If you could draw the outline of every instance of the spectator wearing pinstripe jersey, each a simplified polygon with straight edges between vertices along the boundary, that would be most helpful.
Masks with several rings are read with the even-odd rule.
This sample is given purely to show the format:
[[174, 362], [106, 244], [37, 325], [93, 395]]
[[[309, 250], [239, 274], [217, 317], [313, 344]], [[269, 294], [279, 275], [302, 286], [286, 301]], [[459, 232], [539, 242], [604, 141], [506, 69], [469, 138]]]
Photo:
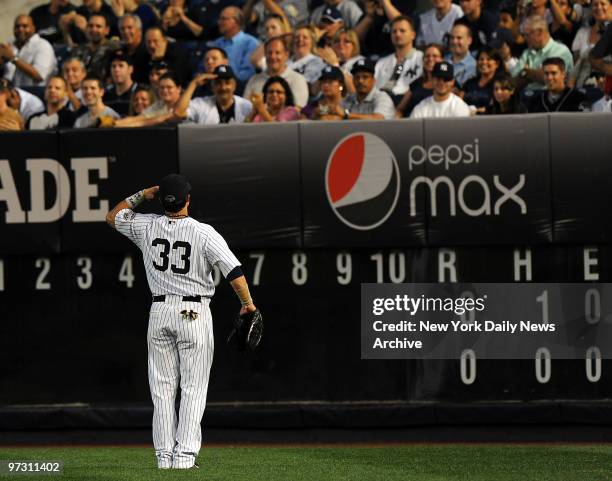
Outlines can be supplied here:
[[[215, 290], [212, 274], [213, 267], [217, 266], [236, 293], [242, 305], [240, 315], [256, 310], [240, 263], [223, 238], [212, 226], [197, 221], [188, 215], [191, 185], [182, 175], [172, 174], [161, 180], [160, 185], [142, 190], [118, 203], [106, 216], [107, 223], [136, 244], [142, 252], [148, 283], [153, 297], [148, 326], [148, 376], [154, 408], [153, 421], [153, 441], [159, 469], [188, 469], [197, 467], [196, 459], [201, 447], [201, 420], [204, 412], [214, 345], [211, 314], [209, 304]], [[151, 201], [158, 196], [162, 204], [165, 214], [140, 214], [133, 211], [144, 200]], [[179, 387], [181, 391], [178, 417], [175, 408], [175, 399]]]

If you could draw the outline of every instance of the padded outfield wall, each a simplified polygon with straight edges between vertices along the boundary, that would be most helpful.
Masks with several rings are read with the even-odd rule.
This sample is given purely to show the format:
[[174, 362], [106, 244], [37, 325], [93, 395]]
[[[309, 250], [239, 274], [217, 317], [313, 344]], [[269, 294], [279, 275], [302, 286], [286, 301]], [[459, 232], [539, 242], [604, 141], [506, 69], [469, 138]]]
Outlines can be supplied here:
[[377, 361], [360, 359], [359, 300], [361, 282], [611, 282], [612, 226], [609, 118], [604, 115], [586, 114], [426, 121], [312, 123], [121, 130], [94, 130], [0, 135], [0, 397], [2, 426], [29, 425], [31, 418], [14, 417], [20, 405], [80, 403], [126, 410], [126, 425], [139, 412], [150, 413], [146, 363], [146, 326], [150, 297], [138, 250], [104, 224], [104, 215], [118, 200], [174, 171], [185, 173], [194, 185], [192, 215], [215, 226], [235, 249], [252, 284], [254, 297], [266, 316], [266, 333], [261, 350], [250, 358], [229, 353], [224, 344], [237, 305], [231, 290], [215, 272], [219, 287], [212, 304], [216, 345], [209, 395], [211, 403], [320, 401], [325, 402], [398, 401], [452, 403], [561, 400], [601, 401], [612, 397], [612, 362], [590, 354], [579, 360], [550, 360], [541, 356], [532, 360]]

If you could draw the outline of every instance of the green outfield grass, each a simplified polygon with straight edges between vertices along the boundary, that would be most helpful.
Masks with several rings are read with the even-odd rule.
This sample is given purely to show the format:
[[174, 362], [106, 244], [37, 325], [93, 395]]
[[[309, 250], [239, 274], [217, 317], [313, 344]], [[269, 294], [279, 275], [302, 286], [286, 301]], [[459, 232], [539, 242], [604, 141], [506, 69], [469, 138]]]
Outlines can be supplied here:
[[612, 481], [612, 446], [588, 445], [565, 445], [559, 446], [533, 445], [410, 445], [406, 446], [374, 447], [270, 448], [249, 447], [204, 448], [199, 457], [200, 469], [187, 471], [157, 471], [151, 448], [46, 448], [0, 449], [0, 460], [64, 460], [64, 475], [3, 475], [0, 479], [14, 480], [109, 481], [204, 480], [230, 481], [376, 481]]

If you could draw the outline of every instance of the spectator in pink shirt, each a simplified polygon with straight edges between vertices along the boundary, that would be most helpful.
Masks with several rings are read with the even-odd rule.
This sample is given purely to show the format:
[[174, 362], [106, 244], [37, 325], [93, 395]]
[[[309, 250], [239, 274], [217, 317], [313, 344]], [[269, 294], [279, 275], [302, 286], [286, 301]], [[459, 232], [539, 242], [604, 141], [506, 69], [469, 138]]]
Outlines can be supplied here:
[[263, 88], [263, 93], [253, 93], [250, 99], [253, 105], [253, 110], [247, 121], [255, 123], [264, 122], [276, 122], [293, 121], [299, 119], [299, 112], [295, 106], [291, 89], [285, 79], [279, 76], [273, 76], [266, 81]]

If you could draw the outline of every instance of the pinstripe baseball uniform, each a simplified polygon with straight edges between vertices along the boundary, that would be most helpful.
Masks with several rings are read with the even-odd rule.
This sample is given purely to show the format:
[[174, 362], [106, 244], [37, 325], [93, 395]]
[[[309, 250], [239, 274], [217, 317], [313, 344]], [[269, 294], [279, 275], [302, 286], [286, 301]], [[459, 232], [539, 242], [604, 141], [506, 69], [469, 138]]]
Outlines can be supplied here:
[[[225, 278], [240, 263], [220, 234], [212, 227], [188, 217], [176, 218], [152, 214], [138, 214], [128, 208], [118, 212], [115, 218], [116, 229], [131, 240], [141, 249], [149, 285], [154, 301], [151, 306], [147, 338], [148, 344], [148, 376], [154, 408], [153, 421], [153, 440], [159, 468], [188, 468], [193, 466], [201, 446], [201, 421], [205, 407], [210, 369], [213, 357], [213, 331], [209, 302], [215, 290], [211, 272], [216, 264]], [[180, 379], [181, 394], [180, 406], [177, 420], [175, 400]]]

